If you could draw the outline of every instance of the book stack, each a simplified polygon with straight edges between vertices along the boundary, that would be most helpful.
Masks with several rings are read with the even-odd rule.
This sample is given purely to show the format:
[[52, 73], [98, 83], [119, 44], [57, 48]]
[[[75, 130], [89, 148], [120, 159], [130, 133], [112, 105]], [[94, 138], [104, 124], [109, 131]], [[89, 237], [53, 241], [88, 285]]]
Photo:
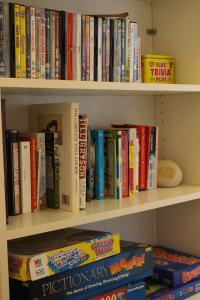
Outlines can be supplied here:
[[9, 242], [9, 267], [11, 300], [19, 299], [23, 300], [36, 299], [44, 299], [48, 300], [67, 299], [73, 300], [77, 299], [94, 300], [107, 298], [112, 295], [126, 296], [126, 299], [132, 299], [145, 300], [145, 284], [141, 281], [153, 274], [153, 264], [152, 249], [150, 245], [133, 243], [133, 242], [120, 241], [118, 233], [110, 233], [76, 229], [59, 230], [56, 234], [47, 233], [18, 240]]
[[154, 267], [154, 274], [151, 280], [147, 280], [147, 300], [160, 300], [169, 299], [180, 300], [188, 298], [193, 295], [200, 292], [200, 257], [188, 254], [170, 249], [162, 247], [153, 247]]
[[[0, 76], [5, 77], [43, 79], [60, 79], [73, 80], [96, 81], [141, 82], [141, 42], [138, 36], [138, 26], [137, 22], [131, 20], [127, 13], [116, 15], [93, 16], [77, 14], [71, 12], [59, 11], [12, 3], [7, 4], [0, 0], [1, 31], [0, 56]], [[8, 45], [10, 50], [10, 60], [8, 56]]]

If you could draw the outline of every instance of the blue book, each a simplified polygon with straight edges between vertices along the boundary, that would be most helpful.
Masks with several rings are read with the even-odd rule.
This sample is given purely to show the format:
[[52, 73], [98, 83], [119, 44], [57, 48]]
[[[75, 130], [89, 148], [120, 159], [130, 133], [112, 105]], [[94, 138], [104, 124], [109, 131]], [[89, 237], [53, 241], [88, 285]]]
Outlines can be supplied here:
[[95, 199], [99, 200], [103, 200], [104, 198], [104, 131], [102, 130], [91, 130], [91, 142], [95, 144]]

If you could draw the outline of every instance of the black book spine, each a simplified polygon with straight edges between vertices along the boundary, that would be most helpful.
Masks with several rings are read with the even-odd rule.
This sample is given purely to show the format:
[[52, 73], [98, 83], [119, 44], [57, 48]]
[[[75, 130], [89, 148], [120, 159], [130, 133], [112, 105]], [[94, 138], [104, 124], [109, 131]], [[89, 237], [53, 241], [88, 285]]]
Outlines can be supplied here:
[[45, 38], [46, 47], [45, 45], [46, 53], [46, 79], [51, 79], [51, 51], [50, 34], [50, 10], [46, 9], [45, 10], [45, 34], [46, 40]]
[[66, 55], [66, 29], [65, 31], [66, 25], [66, 13], [64, 11], [60, 11], [60, 48], [61, 66], [61, 79], [64, 80], [65, 80], [65, 75]]
[[5, 16], [5, 5], [7, 5], [3, 2], [0, 2], [0, 77], [5, 77], [6, 75], [6, 39]]
[[31, 20], [30, 11], [30, 7], [26, 7], [26, 76], [27, 78], [31, 78]]
[[15, 38], [14, 21], [14, 5], [13, 3], [9, 3], [9, 20], [10, 38], [10, 77], [14, 78], [16, 77], [15, 66]]
[[98, 81], [98, 17], [94, 17], [94, 81]]
[[7, 179], [8, 211], [9, 215], [14, 216], [12, 215], [17, 215], [21, 213], [21, 206], [20, 187], [19, 156], [19, 131], [17, 130], [9, 130], [6, 132], [7, 146]]
[[110, 58], [109, 75], [109, 81], [113, 82], [114, 80], [114, 21], [112, 18], [110, 21]]

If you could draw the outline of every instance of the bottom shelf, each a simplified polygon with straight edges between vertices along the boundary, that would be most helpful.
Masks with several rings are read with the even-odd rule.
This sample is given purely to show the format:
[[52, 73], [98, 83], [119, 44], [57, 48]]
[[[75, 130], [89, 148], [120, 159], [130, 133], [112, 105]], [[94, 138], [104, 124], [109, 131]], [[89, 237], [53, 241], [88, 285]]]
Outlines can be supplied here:
[[9, 218], [9, 225], [7, 225], [6, 238], [9, 240], [30, 235], [56, 230], [69, 227], [78, 226], [90, 223], [114, 218], [159, 208], [182, 203], [200, 198], [200, 186], [188, 185], [181, 185], [174, 188], [162, 188], [155, 190], [136, 193], [134, 198], [125, 198], [121, 200], [108, 199], [99, 201], [97, 200], [87, 205], [87, 209], [85, 211], [75, 212], [67, 212], [59, 209], [59, 210], [48, 209], [38, 212]]
[[197, 294], [186, 299], [189, 300], [200, 300], [200, 293]]

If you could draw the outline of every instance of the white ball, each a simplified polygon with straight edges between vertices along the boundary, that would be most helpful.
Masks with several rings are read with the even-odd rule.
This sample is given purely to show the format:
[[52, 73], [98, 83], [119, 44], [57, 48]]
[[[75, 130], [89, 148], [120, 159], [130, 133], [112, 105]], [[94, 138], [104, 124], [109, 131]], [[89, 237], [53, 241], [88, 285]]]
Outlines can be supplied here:
[[183, 176], [182, 170], [180, 168], [177, 163], [174, 162], [169, 160], [159, 160], [158, 163], [158, 187], [173, 187], [177, 186], [182, 182]]

